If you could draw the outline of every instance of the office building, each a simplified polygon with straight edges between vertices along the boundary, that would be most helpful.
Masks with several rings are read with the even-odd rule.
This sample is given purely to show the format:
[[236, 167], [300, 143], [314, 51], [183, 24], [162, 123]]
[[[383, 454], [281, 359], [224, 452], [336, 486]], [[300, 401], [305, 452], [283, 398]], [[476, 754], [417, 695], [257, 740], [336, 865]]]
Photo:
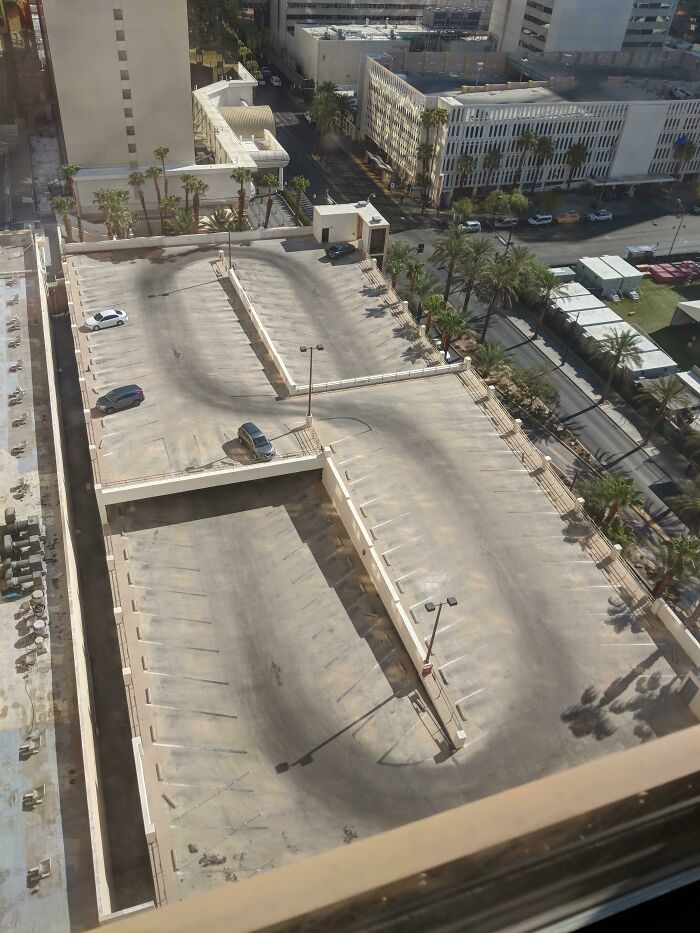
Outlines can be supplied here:
[[670, 35], [674, 37], [693, 44], [699, 41], [700, 35], [700, 0], [679, 0], [674, 18], [673, 18], [670, 29]]
[[[670, 182], [682, 171], [686, 176], [700, 170], [700, 147], [686, 163], [678, 158], [677, 143], [700, 141], [700, 99], [668, 100], [668, 81], [650, 82], [657, 92], [640, 87], [640, 82], [608, 77], [609, 65], [551, 65], [550, 77], [537, 81], [512, 81], [505, 75], [489, 74], [485, 83], [447, 73], [431, 74], [408, 71], [396, 74], [379, 62], [366, 57], [359, 89], [359, 128], [379, 149], [401, 180], [412, 181], [423, 171], [416, 152], [427, 137], [420, 120], [425, 109], [440, 107], [448, 113], [447, 124], [430, 133], [435, 152], [429, 179], [429, 199], [447, 206], [460, 190], [467, 194], [474, 187], [519, 185], [540, 190], [586, 183], [605, 186], [625, 186], [628, 191], [637, 185]], [[518, 138], [528, 128], [554, 142], [554, 158], [541, 164], [518, 148]], [[588, 155], [584, 164], [571, 171], [567, 159], [567, 151], [576, 143], [585, 144]], [[467, 177], [460, 169], [460, 158], [468, 154], [476, 163]], [[498, 164], [490, 169], [486, 156], [498, 151]]]
[[676, 7], [676, 0], [494, 0], [489, 30], [497, 38], [499, 51], [512, 52], [522, 50], [538, 53], [564, 51], [618, 51], [623, 48], [662, 48]]

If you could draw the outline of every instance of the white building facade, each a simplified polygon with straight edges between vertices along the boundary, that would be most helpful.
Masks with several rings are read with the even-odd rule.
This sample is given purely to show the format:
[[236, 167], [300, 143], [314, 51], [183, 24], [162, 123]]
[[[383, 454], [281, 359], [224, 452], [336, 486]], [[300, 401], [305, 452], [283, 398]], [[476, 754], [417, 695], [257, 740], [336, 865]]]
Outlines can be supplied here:
[[543, 52], [574, 51], [593, 52], [618, 51], [624, 48], [663, 48], [678, 0], [494, 0], [489, 30], [497, 39], [499, 51], [516, 52]]
[[[359, 127], [385, 154], [386, 159], [403, 179], [411, 181], [422, 171], [417, 156], [418, 145], [428, 137], [420, 122], [422, 111], [439, 106], [448, 113], [447, 124], [429, 134], [435, 150], [429, 189], [431, 202], [448, 205], [459, 190], [485, 186], [496, 187], [522, 184], [526, 190], [537, 181], [538, 190], [568, 185], [570, 169], [565, 156], [571, 145], [581, 142], [588, 148], [588, 159], [570, 178], [574, 186], [584, 183], [633, 186], [650, 181], [669, 181], [680, 172], [691, 175], [700, 171], [700, 100], [663, 100], [640, 91], [641, 99], [574, 101], [564, 99], [546, 85], [443, 95], [425, 95], [378, 62], [368, 58], [364, 60], [359, 99]], [[533, 156], [522, 157], [517, 138], [527, 129], [553, 140], [555, 157], [538, 168]], [[697, 143], [696, 155], [686, 163], [679, 163], [673, 145], [685, 139]], [[496, 149], [501, 154], [500, 166], [490, 173], [484, 169], [485, 156]], [[477, 165], [467, 178], [459, 169], [460, 158], [467, 154]]]

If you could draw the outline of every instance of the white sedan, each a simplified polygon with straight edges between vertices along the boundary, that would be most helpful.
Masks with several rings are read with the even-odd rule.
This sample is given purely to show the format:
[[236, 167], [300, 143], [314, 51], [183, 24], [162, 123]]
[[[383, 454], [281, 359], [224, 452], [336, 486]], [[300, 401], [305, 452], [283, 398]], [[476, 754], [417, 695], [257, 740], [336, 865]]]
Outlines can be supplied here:
[[85, 323], [88, 328], [94, 331], [110, 327], [123, 325], [128, 321], [128, 317], [124, 310], [116, 309], [109, 309], [97, 313], [87, 318]]
[[608, 209], [602, 209], [588, 214], [587, 219], [592, 222], [599, 221], [609, 221], [613, 219], [613, 215]]

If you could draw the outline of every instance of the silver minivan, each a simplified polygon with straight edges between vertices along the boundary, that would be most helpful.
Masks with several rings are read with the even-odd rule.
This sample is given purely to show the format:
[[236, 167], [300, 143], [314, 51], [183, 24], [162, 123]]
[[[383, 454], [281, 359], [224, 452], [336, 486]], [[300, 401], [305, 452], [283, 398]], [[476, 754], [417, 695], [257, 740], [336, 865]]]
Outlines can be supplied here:
[[528, 218], [528, 224], [535, 226], [538, 225], [547, 225], [552, 224], [553, 220], [552, 214], [539, 212], [532, 216]]

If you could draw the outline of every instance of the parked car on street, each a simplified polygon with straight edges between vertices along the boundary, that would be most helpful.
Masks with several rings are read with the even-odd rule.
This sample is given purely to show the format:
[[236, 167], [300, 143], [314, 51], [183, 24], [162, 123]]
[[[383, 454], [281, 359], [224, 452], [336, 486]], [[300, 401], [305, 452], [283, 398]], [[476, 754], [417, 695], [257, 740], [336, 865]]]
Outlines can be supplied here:
[[329, 259], [338, 259], [352, 254], [356, 251], [356, 247], [352, 244], [346, 242], [334, 244], [326, 248], [325, 252]]
[[459, 225], [460, 229], [468, 233], [477, 233], [481, 232], [482, 228], [480, 221], [469, 220]]
[[587, 220], [591, 222], [605, 221], [609, 221], [613, 219], [613, 214], [609, 210], [605, 209], [600, 209], [592, 212], [587, 215]]
[[496, 229], [513, 229], [517, 227], [519, 223], [518, 218], [512, 217], [503, 217], [505, 218], [500, 218], [495, 221], [494, 225]]
[[579, 212], [573, 211], [568, 211], [563, 213], [556, 216], [555, 219], [558, 224], [563, 224], [576, 223], [580, 222], [581, 216]]
[[283, 84], [279, 76], [273, 75], [271, 75], [269, 81], [270, 79], [270, 85], [275, 87], [279, 87]]
[[535, 226], [542, 225], [548, 225], [552, 223], [553, 219], [551, 214], [542, 212], [539, 212], [528, 218], [528, 224]]
[[692, 99], [696, 96], [693, 93], [682, 87], [675, 87], [671, 89], [671, 94], [674, 99], [683, 100]]
[[138, 407], [144, 400], [145, 396], [143, 391], [138, 385], [132, 384], [113, 389], [97, 399], [96, 406], [98, 410], [107, 414], [111, 414], [117, 411], [125, 409]]
[[119, 326], [124, 324], [129, 320], [126, 312], [120, 309], [108, 309], [97, 313], [85, 319], [85, 325], [92, 330], [95, 331], [115, 326]]
[[238, 430], [238, 437], [242, 444], [249, 449], [256, 459], [263, 460], [268, 460], [275, 456], [276, 452], [275, 448], [263, 432], [253, 422], [247, 422], [240, 426]]

